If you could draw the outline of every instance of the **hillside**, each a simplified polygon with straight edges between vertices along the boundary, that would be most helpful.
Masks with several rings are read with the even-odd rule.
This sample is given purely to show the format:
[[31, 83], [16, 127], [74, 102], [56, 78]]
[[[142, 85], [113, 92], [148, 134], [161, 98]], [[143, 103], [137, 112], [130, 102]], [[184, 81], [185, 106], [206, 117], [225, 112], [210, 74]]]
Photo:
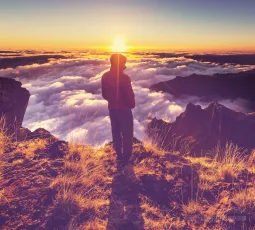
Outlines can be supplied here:
[[123, 170], [118, 169], [115, 162], [115, 155], [111, 145], [97, 149], [84, 145], [77, 145], [59, 140], [51, 135], [46, 130], [40, 129], [32, 133], [26, 131], [29, 135], [26, 141], [12, 142], [2, 132], [0, 140], [1, 146], [0, 167], [1, 173], [0, 188], [0, 229], [148, 229], [252, 229], [255, 225], [255, 181], [255, 154], [246, 157], [242, 150], [231, 144], [222, 149], [224, 156], [218, 157], [219, 149], [215, 149], [214, 158], [197, 158], [188, 156], [183, 150], [175, 149], [164, 151], [148, 143], [134, 143], [134, 153], [132, 159], [132, 163]]

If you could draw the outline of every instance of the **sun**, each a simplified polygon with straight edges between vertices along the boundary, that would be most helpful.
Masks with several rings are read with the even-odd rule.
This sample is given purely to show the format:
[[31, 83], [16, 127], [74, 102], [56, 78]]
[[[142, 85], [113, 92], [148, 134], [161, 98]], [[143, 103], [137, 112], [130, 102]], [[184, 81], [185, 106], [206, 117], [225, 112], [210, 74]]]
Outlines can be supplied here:
[[128, 48], [125, 43], [125, 42], [124, 38], [120, 37], [116, 37], [114, 40], [112, 48], [112, 52], [127, 52]]

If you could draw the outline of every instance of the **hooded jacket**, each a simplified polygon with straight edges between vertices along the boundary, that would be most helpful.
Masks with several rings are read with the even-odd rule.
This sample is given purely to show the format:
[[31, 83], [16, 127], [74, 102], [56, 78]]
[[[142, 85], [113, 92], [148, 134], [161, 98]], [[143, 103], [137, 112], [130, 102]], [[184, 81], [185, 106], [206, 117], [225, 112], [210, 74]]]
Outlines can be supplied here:
[[117, 74], [117, 72], [115, 71], [111, 70], [103, 74], [101, 84], [102, 82], [102, 95], [104, 99], [108, 101], [108, 109], [121, 110], [126, 110], [133, 109], [135, 106], [135, 99], [133, 89], [132, 89], [130, 77], [122, 72], [122, 73]]

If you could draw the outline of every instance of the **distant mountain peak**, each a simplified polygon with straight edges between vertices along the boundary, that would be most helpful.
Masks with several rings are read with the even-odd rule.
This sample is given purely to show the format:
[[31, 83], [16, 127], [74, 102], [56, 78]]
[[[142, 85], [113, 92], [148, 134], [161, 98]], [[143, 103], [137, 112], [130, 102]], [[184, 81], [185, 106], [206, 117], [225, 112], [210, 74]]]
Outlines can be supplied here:
[[186, 111], [184, 112], [188, 112], [199, 111], [202, 109], [200, 105], [196, 105], [192, 103], [188, 103], [186, 107]]

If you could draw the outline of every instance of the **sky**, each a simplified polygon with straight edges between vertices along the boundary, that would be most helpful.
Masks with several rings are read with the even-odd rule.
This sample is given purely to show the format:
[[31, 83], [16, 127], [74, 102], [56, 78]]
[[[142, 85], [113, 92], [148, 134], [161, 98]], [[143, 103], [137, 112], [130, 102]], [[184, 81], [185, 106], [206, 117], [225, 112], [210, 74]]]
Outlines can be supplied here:
[[128, 47], [133, 50], [192, 51], [255, 51], [255, 1], [251, 0], [180, 0], [125, 0], [95, 0], [91, 1], [79, 0], [7, 0], [0, 0], [0, 49], [83, 49], [109, 49], [116, 37], [120, 36], [124, 38]]

